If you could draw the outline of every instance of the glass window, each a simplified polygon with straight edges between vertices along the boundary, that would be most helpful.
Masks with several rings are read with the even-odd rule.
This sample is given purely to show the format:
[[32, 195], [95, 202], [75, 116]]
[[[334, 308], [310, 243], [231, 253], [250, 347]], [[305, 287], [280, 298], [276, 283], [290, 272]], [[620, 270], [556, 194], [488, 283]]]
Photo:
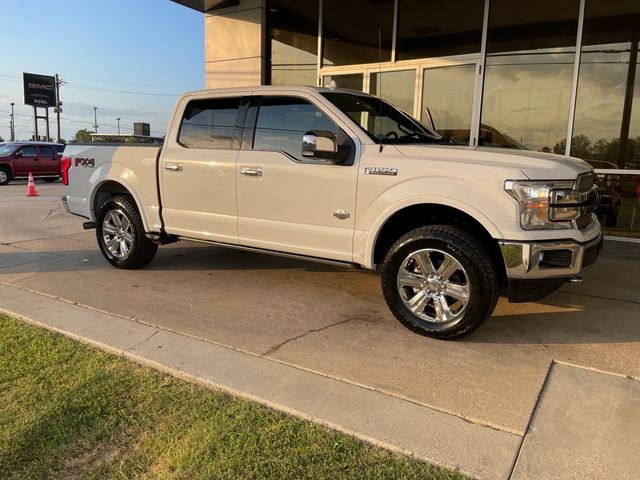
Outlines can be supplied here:
[[37, 155], [36, 151], [36, 147], [32, 146], [26, 146], [28, 147], [24, 147], [19, 151], [21, 152], [23, 157], [36, 157]]
[[352, 0], [348, 1], [340, 0], [324, 0], [324, 41], [323, 66], [387, 62], [391, 60], [391, 51], [393, 27], [394, 7], [394, 0]]
[[40, 154], [45, 157], [53, 157], [58, 155], [54, 153], [53, 148], [48, 146], [41, 146], [39, 147], [40, 151]]
[[313, 161], [301, 155], [302, 143], [302, 136], [310, 130], [326, 130], [338, 135], [338, 128], [336, 124], [315, 106], [306, 100], [297, 97], [275, 96], [273, 97], [263, 97], [259, 109], [254, 138], [254, 150], [276, 150], [285, 152], [295, 159], [306, 162]]
[[370, 79], [370, 93], [389, 101], [397, 107], [411, 115], [413, 114], [414, 106], [416, 73], [415, 69], [399, 71], [376, 73], [372, 73]]
[[338, 108], [361, 127], [370, 138], [377, 142], [383, 141], [388, 144], [401, 144], [450, 143], [424, 126], [405, 113], [397, 109], [385, 101], [369, 95], [361, 95], [338, 92], [326, 92], [322, 94]]
[[10, 145], [4, 145], [0, 147], [0, 156], [5, 156], [11, 154], [17, 148], [13, 145], [9, 144]]
[[492, 0], [490, 8], [485, 79], [479, 145], [550, 151], [566, 136], [569, 113], [579, 6], [579, 0], [539, 0], [535, 2], [519, 2], [516, 9], [512, 0]]
[[459, 144], [469, 144], [474, 91], [476, 64], [425, 69], [424, 74], [421, 120], [429, 125], [429, 115], [432, 120], [436, 131], [441, 135]]
[[181, 125], [178, 141], [185, 146], [191, 148], [216, 149], [231, 149], [237, 115], [241, 98], [234, 98], [226, 98], [199, 100], [190, 101], [185, 110]]
[[319, 8], [318, 0], [307, 0], [302, 2], [295, 0], [270, 0], [268, 9], [270, 30], [271, 52], [271, 84], [276, 85], [294, 84], [311, 85], [317, 85], [318, 18]]
[[453, 2], [444, 2], [437, 0], [399, 0], [399, 17], [397, 47], [397, 60], [404, 60], [475, 53], [479, 53], [481, 49], [481, 44], [483, 20], [484, 0], [457, 0]]
[[364, 91], [363, 84], [364, 74], [344, 74], [342, 75], [335, 75], [327, 76], [323, 77], [323, 83], [325, 87], [330, 87], [333, 80], [338, 88], [350, 89], [355, 90]]
[[[601, 1], [587, 0], [586, 5], [574, 131], [571, 146], [571, 155], [585, 159], [596, 169], [640, 169], [640, 77], [638, 61], [638, 40], [640, 32], [640, 3], [623, 0], [613, 0]], [[640, 237], [640, 175], [598, 174], [596, 179], [600, 192], [600, 204], [596, 212], [602, 223], [605, 233], [614, 235]], [[558, 147], [563, 150], [565, 145], [564, 140]]]

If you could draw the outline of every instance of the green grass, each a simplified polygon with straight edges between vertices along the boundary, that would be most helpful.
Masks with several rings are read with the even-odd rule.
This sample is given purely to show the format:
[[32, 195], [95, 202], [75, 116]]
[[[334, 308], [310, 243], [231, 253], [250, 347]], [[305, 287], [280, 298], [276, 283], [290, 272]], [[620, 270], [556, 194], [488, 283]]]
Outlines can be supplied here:
[[301, 478], [432, 479], [460, 479], [462, 475], [368, 445], [354, 438], [238, 398], [182, 381], [0, 314], [0, 477], [5, 478], [124, 478], [297, 479]]

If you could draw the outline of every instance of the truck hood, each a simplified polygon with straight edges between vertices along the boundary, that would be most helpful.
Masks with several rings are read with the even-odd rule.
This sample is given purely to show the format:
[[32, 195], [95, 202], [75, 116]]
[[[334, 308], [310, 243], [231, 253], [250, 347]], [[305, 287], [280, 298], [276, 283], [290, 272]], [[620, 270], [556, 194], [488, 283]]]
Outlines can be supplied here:
[[400, 153], [406, 156], [425, 159], [430, 158], [445, 160], [460, 163], [485, 164], [489, 166], [512, 168], [518, 169], [531, 180], [573, 180], [580, 174], [592, 170], [591, 166], [582, 160], [576, 158], [540, 152], [522, 150], [480, 147], [455, 146], [451, 145], [394, 145]]

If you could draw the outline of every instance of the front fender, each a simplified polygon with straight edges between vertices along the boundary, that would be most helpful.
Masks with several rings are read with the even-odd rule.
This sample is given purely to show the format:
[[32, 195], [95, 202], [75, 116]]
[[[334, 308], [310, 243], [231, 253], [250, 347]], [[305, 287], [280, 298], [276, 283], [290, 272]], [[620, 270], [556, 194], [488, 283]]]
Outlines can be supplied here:
[[[359, 211], [354, 246], [354, 260], [371, 269], [374, 265], [374, 251], [379, 234], [387, 221], [404, 208], [422, 204], [440, 205], [456, 209], [470, 216], [480, 223], [494, 239], [503, 238], [503, 226], [514, 223], [517, 218], [517, 206], [505, 194], [501, 183], [494, 178], [470, 181], [459, 178], [441, 177], [424, 177], [401, 182], [382, 192], [368, 204], [366, 211]], [[360, 194], [358, 200], [360, 206]]]

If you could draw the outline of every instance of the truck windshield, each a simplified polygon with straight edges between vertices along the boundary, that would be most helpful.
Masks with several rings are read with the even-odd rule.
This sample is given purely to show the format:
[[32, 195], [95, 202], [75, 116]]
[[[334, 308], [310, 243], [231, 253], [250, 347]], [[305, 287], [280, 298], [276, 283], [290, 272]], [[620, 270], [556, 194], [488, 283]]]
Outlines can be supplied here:
[[446, 139], [417, 121], [405, 113], [397, 109], [387, 102], [376, 97], [340, 92], [323, 92], [322, 95], [360, 126], [374, 141], [389, 144], [420, 144], [424, 143], [451, 144], [450, 140]]

